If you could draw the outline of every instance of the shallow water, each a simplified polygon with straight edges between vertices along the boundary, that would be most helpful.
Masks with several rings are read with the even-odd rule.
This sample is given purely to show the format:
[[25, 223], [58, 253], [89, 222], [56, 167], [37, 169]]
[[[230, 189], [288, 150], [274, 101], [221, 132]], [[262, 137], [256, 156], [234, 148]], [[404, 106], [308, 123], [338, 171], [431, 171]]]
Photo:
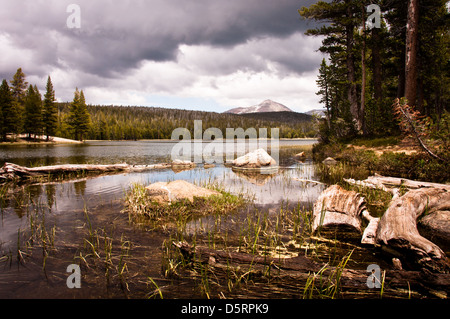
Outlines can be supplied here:
[[[202, 164], [190, 170], [176, 171], [169, 169], [88, 177], [55, 183], [46, 183], [39, 185], [18, 185], [0, 188], [1, 199], [0, 206], [0, 298], [147, 298], [154, 288], [147, 278], [153, 278], [164, 293], [164, 298], [197, 298], [206, 296], [195, 279], [168, 279], [162, 272], [163, 259], [168, 257], [163, 247], [177, 235], [168, 228], [146, 230], [129, 223], [127, 214], [123, 212], [125, 194], [134, 183], [147, 185], [158, 181], [187, 180], [198, 185], [215, 184], [225, 191], [250, 198], [252, 204], [239, 211], [221, 217], [211, 216], [194, 219], [187, 223], [183, 234], [189, 240], [210, 241], [210, 230], [219, 229], [214, 235], [220, 243], [225, 235], [230, 244], [260, 220], [260, 216], [268, 216], [269, 223], [278, 224], [281, 209], [297, 207], [303, 212], [312, 211], [312, 205], [326, 185], [309, 181], [324, 181], [327, 176], [320, 175], [310, 158], [302, 162], [296, 161], [293, 155], [315, 141], [307, 140], [280, 141], [280, 169], [274, 174], [251, 174], [235, 171], [221, 164], [205, 169]], [[167, 162], [173, 142], [138, 141], [134, 142], [90, 142], [84, 145], [24, 146], [0, 146], [0, 161], [7, 161], [25, 165], [44, 165], [70, 163], [109, 163], [126, 162], [132, 164], [146, 164]], [[325, 244], [306, 239], [303, 244], [311, 248], [316, 254], [307, 255], [327, 264], [337, 262], [354, 247], [339, 243]], [[252, 290], [227, 297], [301, 297], [301, 291], [294, 287], [286, 290], [270, 289], [264, 285]], [[351, 267], [363, 269], [369, 264], [376, 263], [383, 269], [389, 267], [381, 257], [368, 250], [359, 248], [353, 251]], [[66, 267], [71, 264], [81, 264], [82, 289], [68, 289], [66, 283], [67, 276]], [[126, 259], [127, 278], [124, 285], [117, 274], [122, 258]], [[100, 261], [107, 257], [107, 244], [110, 240], [114, 253], [111, 262]], [[292, 225], [286, 225], [279, 238], [292, 238]], [[97, 242], [97, 252], [90, 251], [89, 242]], [[129, 255], [123, 251], [128, 244], [132, 248]], [[96, 259], [92, 256], [98, 253], [102, 258]], [[110, 264], [111, 271], [105, 267]]]
[[[151, 266], [151, 276], [160, 277], [161, 246], [167, 236], [158, 232], [142, 233], [129, 225], [126, 214], [121, 213], [124, 195], [133, 183], [149, 184], [154, 182], [182, 179], [201, 185], [213, 183], [232, 194], [242, 194], [251, 199], [256, 205], [276, 207], [286, 202], [299, 203], [309, 208], [323, 188], [320, 184], [299, 182], [292, 178], [317, 180], [312, 161], [298, 162], [291, 157], [296, 148], [312, 144], [315, 140], [281, 140], [280, 147], [291, 145], [280, 153], [280, 168], [276, 174], [252, 175], [236, 172], [222, 164], [206, 169], [202, 165], [187, 171], [158, 170], [136, 173], [117, 174], [39, 185], [17, 185], [3, 190], [0, 206], [0, 257], [3, 264], [0, 274], [0, 297], [9, 298], [33, 297], [64, 298], [73, 296], [80, 297], [109, 297], [108, 289], [99, 286], [95, 279], [85, 278], [84, 283], [91, 288], [82, 292], [67, 289], [64, 281], [67, 275], [64, 268], [75, 261], [74, 257], [82, 251], [83, 241], [88, 225], [114, 231], [120, 228], [121, 235], [128, 234], [134, 244], [145, 248], [137, 264], [146, 261]], [[112, 163], [147, 164], [167, 162], [174, 142], [161, 141], [107, 142], [91, 142], [81, 145], [0, 145], [0, 162], [11, 162], [21, 165], [30, 166], [51, 165], [69, 163]], [[47, 254], [34, 251], [43, 249], [41, 245], [34, 246], [27, 241], [30, 235], [30, 229], [42, 235], [42, 228], [47, 235], [54, 231], [51, 253]], [[179, 296], [189, 297], [182, 288]], [[9, 293], [15, 291], [14, 296]], [[85, 211], [89, 217], [88, 222]]]

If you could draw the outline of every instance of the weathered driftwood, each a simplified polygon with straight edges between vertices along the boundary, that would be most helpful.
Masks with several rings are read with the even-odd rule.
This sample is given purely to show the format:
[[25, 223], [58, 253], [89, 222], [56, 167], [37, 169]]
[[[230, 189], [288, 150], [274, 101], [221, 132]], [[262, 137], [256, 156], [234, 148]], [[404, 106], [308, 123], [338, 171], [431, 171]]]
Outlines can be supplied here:
[[[200, 246], [193, 246], [185, 242], [174, 242], [173, 245], [178, 248], [185, 257], [195, 263], [207, 264], [218, 271], [222, 270], [228, 273], [232, 268], [237, 269], [241, 269], [247, 264], [251, 270], [264, 269], [257, 266], [265, 266], [264, 275], [269, 273], [272, 278], [286, 279], [290, 282], [295, 281], [300, 285], [303, 283], [297, 281], [305, 281], [311, 276], [320, 272], [322, 278], [328, 278], [337, 279], [331, 275], [337, 271], [340, 271], [339, 286], [344, 290], [356, 289], [368, 292], [367, 281], [369, 274], [367, 270], [341, 269], [313, 261], [302, 255], [290, 258], [276, 258], [265, 256], [254, 255], [248, 253], [218, 250]], [[413, 289], [420, 291], [439, 290], [444, 291], [448, 294], [450, 291], [450, 274], [443, 274], [433, 273], [426, 271], [410, 271], [394, 269], [392, 270], [385, 270], [384, 287], [385, 291], [389, 289], [399, 289], [410, 291]], [[267, 272], [267, 267], [273, 268], [271, 272]]]
[[354, 185], [366, 187], [379, 189], [391, 193], [393, 196], [393, 200], [399, 197], [399, 188], [401, 187], [405, 188], [409, 190], [413, 189], [426, 188], [441, 188], [450, 190], [450, 185], [445, 184], [433, 183], [429, 182], [415, 181], [407, 179], [391, 177], [387, 177], [376, 174], [376, 175], [368, 177], [366, 180], [360, 181], [352, 179], [343, 179], [348, 183]]
[[[376, 239], [379, 244], [386, 245], [390, 250], [393, 249], [406, 257], [412, 257], [419, 265], [440, 271], [446, 271], [450, 270], [449, 264], [446, 256], [442, 249], [432, 242], [419, 234], [417, 227], [417, 219], [423, 214], [428, 214], [443, 210], [448, 210], [450, 207], [450, 191], [442, 188], [421, 188], [410, 191], [393, 201], [391, 203], [379, 222]], [[406, 259], [411, 260], [411, 258]]]
[[0, 182], [4, 182], [14, 180], [28, 179], [43, 176], [67, 174], [90, 173], [100, 173], [121, 172], [125, 171], [130, 172], [135, 172], [155, 169], [168, 168], [172, 166], [169, 164], [141, 165], [130, 165], [125, 163], [121, 164], [104, 165], [84, 164], [69, 164], [49, 166], [35, 167], [30, 168], [21, 166], [11, 163], [5, 163], [3, 167], [0, 170]]
[[314, 232], [320, 229], [341, 228], [361, 234], [362, 214], [366, 209], [366, 203], [364, 197], [357, 192], [344, 190], [343, 188], [338, 185], [333, 185], [322, 192], [321, 194], [314, 204], [313, 217], [313, 224], [312, 228]]
[[371, 216], [367, 210], [366, 210], [362, 212], [363, 217], [368, 221], [368, 224], [364, 230], [361, 240], [361, 243], [364, 244], [375, 245], [376, 243], [376, 235], [380, 218], [375, 217]]
[[433, 241], [436, 240], [445, 242], [450, 245], [450, 207], [443, 208], [439, 210], [428, 214], [419, 220], [419, 224], [422, 228], [427, 234], [429, 239]]
[[[419, 234], [417, 223], [424, 225], [433, 236], [445, 241], [450, 237], [450, 189], [448, 185], [407, 180], [380, 176], [374, 176], [362, 181], [347, 180], [354, 184], [368, 187], [377, 188], [392, 192], [394, 196], [387, 210], [381, 218], [372, 217], [366, 209], [364, 197], [355, 192], [347, 191], [336, 185], [331, 186], [320, 195], [314, 206], [313, 232], [323, 227], [328, 227], [340, 228], [361, 233], [361, 216], [369, 222], [363, 233], [361, 244], [381, 245], [383, 249], [392, 253], [411, 266], [418, 265], [438, 271], [449, 271], [450, 267], [446, 256], [442, 249], [437, 245]], [[399, 186], [411, 189], [399, 198]]]

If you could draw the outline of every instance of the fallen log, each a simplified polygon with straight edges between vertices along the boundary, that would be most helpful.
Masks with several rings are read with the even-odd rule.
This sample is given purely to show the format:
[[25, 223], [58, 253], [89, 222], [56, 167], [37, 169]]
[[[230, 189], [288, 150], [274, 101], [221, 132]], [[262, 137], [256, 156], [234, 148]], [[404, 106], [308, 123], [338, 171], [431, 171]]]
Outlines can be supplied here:
[[[310, 276], [319, 276], [325, 280], [333, 281], [333, 284], [338, 284], [343, 290], [358, 290], [368, 294], [369, 291], [367, 283], [370, 272], [366, 269], [349, 269], [331, 266], [313, 261], [302, 255], [290, 258], [275, 258], [267, 256], [263, 256], [240, 252], [218, 250], [200, 246], [193, 246], [185, 242], [173, 242], [185, 258], [193, 263], [206, 264], [211, 268], [229, 273], [231, 269], [243, 269], [246, 264], [249, 267], [254, 271], [266, 269], [259, 275], [269, 277], [262, 280], [267, 284], [267, 279], [283, 279], [291, 282], [295, 280], [297, 285], [304, 285]], [[414, 271], [391, 269], [384, 270], [384, 291], [391, 290], [393, 294], [395, 289], [399, 289], [409, 291], [416, 290], [421, 292], [417, 295], [425, 294], [430, 291], [440, 290], [445, 292], [446, 294], [450, 293], [450, 274], [446, 274], [432, 273], [428, 271]], [[267, 271], [268, 268], [272, 268], [271, 272]], [[339, 278], [335, 276], [339, 272]], [[339, 279], [339, 283], [335, 282]], [[258, 266], [265, 266], [262, 268]]]
[[434, 241], [435, 239], [439, 241], [445, 242], [448, 246], [450, 243], [450, 207], [446, 207], [428, 214], [419, 220], [419, 224], [422, 228], [427, 234], [427, 237]]
[[343, 188], [338, 185], [333, 185], [323, 191], [314, 204], [313, 215], [313, 223], [312, 230], [315, 232], [324, 229], [330, 229], [335, 228], [344, 229], [351, 232], [355, 232], [361, 234], [362, 215], [363, 211], [366, 211], [366, 203], [364, 197], [357, 192], [344, 190]]
[[0, 182], [4, 182], [25, 179], [30, 179], [38, 177], [47, 177], [49, 176], [85, 173], [94, 173], [127, 172], [136, 172], [155, 169], [171, 168], [170, 164], [139, 165], [130, 165], [125, 163], [121, 164], [104, 165], [88, 164], [67, 164], [50, 166], [32, 167], [25, 167], [11, 163], [6, 162], [0, 170]]
[[444, 188], [420, 188], [409, 191], [401, 197], [391, 202], [387, 210], [381, 218], [378, 225], [376, 239], [377, 243], [388, 247], [389, 250], [400, 253], [399, 258], [403, 259], [402, 262], [412, 260], [419, 265], [437, 271], [449, 271], [450, 267], [446, 256], [442, 249], [432, 242], [420, 235], [417, 228], [417, 221], [424, 213], [429, 214], [450, 207], [450, 191]]
[[446, 189], [450, 190], [450, 185], [445, 184], [433, 183], [429, 182], [417, 181], [407, 179], [382, 176], [377, 174], [373, 176], [369, 176], [366, 180], [359, 181], [352, 179], [343, 179], [348, 183], [354, 185], [366, 187], [379, 189], [391, 193], [393, 196], [393, 200], [400, 196], [399, 187], [405, 188], [409, 190], [423, 188], [439, 188]]
[[[322, 193], [314, 205], [313, 231], [317, 231], [324, 227], [345, 230], [332, 235], [346, 235], [348, 240], [349, 231], [361, 234], [361, 216], [369, 222], [362, 235], [361, 244], [380, 245], [386, 251], [401, 259], [401, 262], [409, 267], [425, 267], [437, 272], [446, 272], [450, 270], [449, 263], [445, 253], [438, 245], [420, 235], [417, 227], [418, 223], [424, 226], [432, 237], [448, 243], [450, 235], [450, 190], [449, 185], [415, 181], [379, 176], [373, 176], [363, 181], [349, 180], [353, 184], [393, 191], [394, 196], [387, 210], [381, 218], [372, 217], [366, 209], [364, 197], [355, 192], [347, 191], [336, 185], [331, 186]], [[391, 186], [403, 186], [411, 189], [401, 197], [398, 189]]]

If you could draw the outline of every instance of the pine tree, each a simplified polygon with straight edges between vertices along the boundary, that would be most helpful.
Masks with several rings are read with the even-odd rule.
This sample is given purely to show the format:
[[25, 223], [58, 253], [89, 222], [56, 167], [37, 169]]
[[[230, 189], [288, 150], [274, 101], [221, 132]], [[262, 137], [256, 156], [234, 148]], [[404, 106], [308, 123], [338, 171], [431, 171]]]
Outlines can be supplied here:
[[25, 124], [24, 131], [28, 134], [30, 139], [33, 133], [35, 139], [37, 135], [42, 134], [43, 123], [42, 118], [42, 103], [41, 96], [37, 87], [36, 86], [29, 85], [25, 98]]
[[11, 91], [14, 102], [14, 106], [17, 114], [15, 120], [17, 121], [18, 131], [21, 131], [22, 127], [24, 124], [24, 117], [25, 99], [28, 82], [26, 82], [26, 76], [23, 72], [21, 68], [18, 68], [14, 76], [12, 81], [10, 81], [11, 87]]
[[80, 136], [80, 140], [83, 140], [85, 134], [89, 129], [91, 122], [90, 115], [87, 109], [87, 107], [83, 90], [81, 90], [80, 93], [80, 100], [78, 116], [79, 116], [79, 124]]
[[43, 118], [44, 132], [47, 137], [47, 142], [49, 139], [49, 137], [55, 135], [57, 127], [58, 118], [56, 101], [55, 96], [55, 91], [54, 91], [50, 76], [49, 75], [47, 82], [46, 88], [46, 92], [44, 96], [43, 107]]
[[324, 104], [326, 109], [326, 116], [328, 129], [331, 129], [331, 96], [330, 91], [331, 87], [330, 82], [330, 74], [329, 67], [326, 62], [324, 57], [320, 66], [318, 79], [316, 82], [320, 90], [315, 94], [323, 96], [322, 97], [319, 102]]
[[14, 133], [12, 134], [18, 133], [17, 111], [14, 104], [14, 100], [12, 96], [11, 91], [6, 80], [4, 79], [0, 87], [0, 132], [2, 139], [6, 141], [7, 137], [7, 133]]
[[70, 126], [73, 132], [74, 136], [74, 137], [77, 141], [79, 138], [79, 128], [78, 130], [79, 125], [78, 112], [80, 102], [79, 100], [80, 96], [78, 88], [77, 87], [74, 93], [74, 98], [72, 102], [69, 107], [69, 114], [67, 120], [68, 125]]
[[90, 117], [85, 100], [84, 93], [76, 88], [73, 101], [70, 105], [70, 107], [68, 119], [68, 123], [72, 130], [74, 134], [76, 140], [83, 140], [84, 134], [88, 131], [90, 124]]
[[350, 128], [354, 124], [356, 131], [362, 130], [364, 122], [364, 112], [360, 109], [361, 105], [358, 102], [357, 77], [357, 60], [355, 57], [355, 31], [357, 26], [361, 25], [362, 21], [361, 11], [359, 2], [354, 0], [337, 0], [330, 3], [323, 1], [319, 1], [309, 7], [304, 7], [298, 11], [303, 18], [312, 19], [321, 22], [327, 22], [328, 24], [319, 28], [308, 30], [305, 34], [316, 36], [325, 36], [319, 51], [330, 54], [330, 61], [336, 67], [339, 74], [338, 76], [345, 75], [345, 84], [340, 80], [339, 90], [345, 90], [346, 100], [340, 101], [339, 109], [340, 113], [347, 113], [346, 109], [349, 108], [352, 118], [349, 124]]

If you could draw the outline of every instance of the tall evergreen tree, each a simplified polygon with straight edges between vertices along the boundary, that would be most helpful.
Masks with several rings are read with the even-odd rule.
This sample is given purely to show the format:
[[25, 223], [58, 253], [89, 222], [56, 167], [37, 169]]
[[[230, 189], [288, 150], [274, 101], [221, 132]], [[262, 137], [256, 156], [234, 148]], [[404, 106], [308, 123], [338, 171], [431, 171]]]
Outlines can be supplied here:
[[328, 25], [315, 29], [308, 30], [306, 34], [316, 36], [325, 36], [319, 51], [330, 54], [331, 60], [337, 63], [340, 69], [346, 73], [346, 81], [345, 85], [347, 98], [345, 102], [348, 106], [352, 117], [352, 121], [357, 131], [362, 130], [364, 121], [364, 114], [360, 109], [360, 104], [358, 103], [357, 80], [357, 74], [355, 52], [355, 31], [357, 26], [361, 24], [361, 11], [358, 1], [352, 0], [337, 0], [330, 3], [323, 1], [319, 1], [309, 7], [304, 7], [299, 10], [300, 15], [305, 18], [328, 23]]
[[2, 139], [6, 141], [7, 137], [7, 133], [17, 134], [19, 129], [17, 120], [18, 116], [13, 97], [12, 96], [11, 91], [6, 80], [4, 79], [0, 87], [0, 132]]
[[21, 130], [24, 123], [25, 103], [25, 99], [28, 83], [25, 79], [26, 79], [26, 75], [24, 73], [21, 68], [18, 68], [14, 76], [13, 75], [13, 80], [10, 81], [11, 87], [12, 96], [14, 100], [14, 106], [17, 112], [17, 117], [16, 119], [19, 130]]
[[[438, 120], [449, 105], [450, 92], [448, 81], [450, 75], [449, 16], [445, 0], [412, 0], [402, 1], [380, 0], [334, 0], [329, 2], [319, 1], [307, 8], [303, 7], [299, 12], [302, 17], [326, 24], [306, 32], [307, 35], [323, 36], [321, 52], [329, 54], [329, 82], [328, 93], [322, 90], [318, 92], [323, 97], [321, 102], [331, 109], [331, 133], [338, 137], [347, 131], [352, 136], [351, 125], [345, 128], [341, 124], [354, 122], [357, 131], [363, 130], [364, 135], [388, 135], [399, 131], [398, 124], [394, 119], [391, 105], [395, 98], [406, 97], [411, 105], [415, 105], [422, 114]], [[368, 30], [365, 23], [367, 18], [365, 8], [369, 3], [380, 5], [380, 26]], [[323, 72], [319, 72], [319, 81], [323, 81]]]
[[49, 137], [55, 135], [57, 127], [58, 117], [58, 111], [56, 103], [55, 93], [51, 79], [49, 75], [47, 82], [46, 88], [46, 92], [44, 96], [43, 107], [43, 118], [44, 132], [47, 137], [47, 142], [49, 139]]
[[90, 114], [89, 113], [87, 107], [83, 90], [81, 90], [80, 93], [79, 116], [80, 120], [80, 126], [81, 140], [83, 140], [85, 135], [87, 131], [88, 132], [91, 122]]
[[320, 90], [315, 94], [323, 96], [322, 97], [319, 102], [324, 104], [326, 109], [326, 116], [328, 129], [331, 129], [331, 95], [330, 91], [331, 87], [330, 78], [331, 76], [329, 67], [326, 62], [324, 57], [320, 66], [319, 70], [319, 74], [318, 78], [316, 82]]
[[84, 93], [76, 88], [73, 101], [70, 105], [68, 120], [68, 124], [72, 129], [74, 136], [76, 140], [83, 140], [84, 135], [88, 131], [90, 124], [90, 117], [85, 100]]
[[42, 116], [42, 101], [41, 96], [37, 87], [36, 86], [29, 85], [25, 99], [25, 125], [24, 130], [29, 136], [30, 139], [33, 134], [35, 139], [37, 135], [42, 134], [43, 123]]

